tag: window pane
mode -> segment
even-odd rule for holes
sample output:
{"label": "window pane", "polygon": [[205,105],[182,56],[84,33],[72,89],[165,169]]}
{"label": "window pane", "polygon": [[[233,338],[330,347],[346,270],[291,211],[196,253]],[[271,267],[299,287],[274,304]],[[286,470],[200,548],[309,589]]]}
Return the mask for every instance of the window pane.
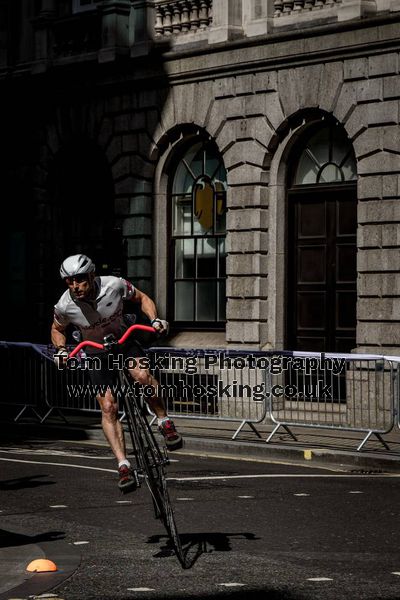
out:
{"label": "window pane", "polygon": [[[337,126],[325,127],[311,138],[304,149],[298,163],[294,180],[294,184],[301,185],[321,183],[334,183],[356,179],[356,164],[354,155],[351,144],[344,131]],[[322,173],[317,182],[317,175],[321,167],[325,167]],[[343,166],[341,165],[346,158],[346,160]]]}
{"label": "window pane", "polygon": [[183,193],[186,194],[190,193],[194,182],[194,179],[183,160],[181,161],[178,166],[174,179],[173,188],[173,194]]}
{"label": "window pane", "polygon": [[194,189],[194,209],[195,213],[194,218],[194,232],[202,234],[213,233],[214,213],[214,197],[215,195],[214,188],[208,178],[204,177],[199,179],[196,183]]}
{"label": "window pane", "polygon": [[215,195],[216,207],[216,222],[215,231],[218,233],[224,233],[226,230],[226,193],[217,191]]}
{"label": "window pane", "polygon": [[218,284],[218,321],[222,321],[226,320],[226,281],[224,280],[225,281],[220,281]]}
{"label": "window pane", "polygon": [[191,226],[192,204],[192,200],[191,196],[174,196],[173,199],[173,235],[191,235]]}
{"label": "window pane", "polygon": [[175,279],[186,278],[195,278],[194,246],[194,239],[186,239],[184,240],[176,240],[175,251]]}
{"label": "window pane", "polygon": [[210,239],[204,238],[197,240],[197,277],[217,277],[216,242],[215,238]]}
{"label": "window pane", "polygon": [[191,171],[196,179],[198,177],[204,173],[204,150],[202,146],[198,144],[186,154],[185,159],[190,167]]}
{"label": "window pane", "polygon": [[219,169],[220,161],[219,157],[216,157],[215,154],[211,154],[208,150],[206,153],[206,163],[205,172],[210,178],[214,176],[215,174]]}
{"label": "window pane", "polygon": [[343,131],[339,127],[334,127],[332,133],[333,144],[332,149],[332,160],[335,164],[340,165],[348,152],[351,144]]}
{"label": "window pane", "polygon": [[201,321],[216,321],[216,282],[207,281],[205,282],[198,282],[196,286],[197,300],[196,320]]}
{"label": "window pane", "polygon": [[355,159],[353,155],[351,155],[346,161],[342,167],[342,171],[344,176],[345,181],[355,180],[357,177],[356,164]]}
{"label": "window pane", "polygon": [[314,135],[310,140],[307,145],[309,149],[313,156],[319,164],[321,166],[329,161],[329,147],[330,143],[329,136],[329,128],[325,127]]}
{"label": "window pane", "polygon": [[294,183],[306,185],[307,184],[313,184],[317,182],[317,177],[319,169],[314,160],[311,159],[307,154],[303,153],[298,165]]}
{"label": "window pane", "polygon": [[192,282],[175,282],[175,320],[180,321],[192,321],[194,318],[194,301],[193,303],[194,283]]}
{"label": "window pane", "polygon": [[333,164],[328,164],[322,171],[320,174],[319,183],[342,182],[342,178],[341,173],[339,167]]}
{"label": "window pane", "polygon": [[225,238],[221,239],[220,238],[218,242],[219,248],[219,268],[218,277],[225,277],[226,275],[226,263],[225,242]]}

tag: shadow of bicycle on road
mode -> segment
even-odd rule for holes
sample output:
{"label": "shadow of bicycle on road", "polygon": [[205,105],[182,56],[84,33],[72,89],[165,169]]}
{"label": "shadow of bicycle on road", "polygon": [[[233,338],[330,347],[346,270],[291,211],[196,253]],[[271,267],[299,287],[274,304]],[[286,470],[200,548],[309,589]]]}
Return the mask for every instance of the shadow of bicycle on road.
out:
{"label": "shadow of bicycle on road", "polygon": [[[215,532],[202,532],[200,533],[191,533],[179,534],[179,536],[182,547],[184,558],[184,568],[191,568],[202,554],[217,552],[228,552],[232,550],[231,539],[243,539],[251,541],[261,539],[254,534],[249,532],[233,532],[229,533]],[[154,544],[162,544],[159,551],[153,556],[156,558],[162,558],[171,556],[175,554],[173,543],[167,535],[155,535],[148,538],[147,543]]]}

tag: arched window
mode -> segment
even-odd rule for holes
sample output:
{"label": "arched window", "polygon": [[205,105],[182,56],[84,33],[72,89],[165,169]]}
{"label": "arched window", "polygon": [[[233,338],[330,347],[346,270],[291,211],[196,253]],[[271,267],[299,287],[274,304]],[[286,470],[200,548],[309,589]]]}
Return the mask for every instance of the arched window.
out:
{"label": "arched window", "polygon": [[211,328],[223,327],[225,320],[226,295],[225,288],[226,272],[225,268],[226,202],[226,172],[217,148],[213,142],[202,141],[189,148],[179,161],[173,177],[171,189],[171,261],[170,316],[177,327],[186,328],[194,327]]}
{"label": "arched window", "polygon": [[337,125],[327,125],[312,135],[302,152],[298,162],[293,181],[294,185],[332,184],[339,183],[350,182],[356,180],[356,162],[353,148],[350,143],[343,128]]}

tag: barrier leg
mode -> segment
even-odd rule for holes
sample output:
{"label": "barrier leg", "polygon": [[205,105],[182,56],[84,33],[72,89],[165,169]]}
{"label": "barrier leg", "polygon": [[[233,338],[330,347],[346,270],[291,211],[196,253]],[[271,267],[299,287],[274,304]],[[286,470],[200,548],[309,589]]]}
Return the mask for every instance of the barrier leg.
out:
{"label": "barrier leg", "polygon": [[63,419],[66,424],[69,424],[68,420],[66,418],[62,412],[58,407],[50,407],[50,408],[46,414],[40,419],[40,422],[41,424],[45,422],[50,415],[51,415],[53,411],[57,411],[57,412],[62,419]]}
{"label": "barrier leg", "polygon": [[31,406],[27,405],[26,404],[14,419],[14,422],[18,422],[18,421],[25,411],[29,409],[34,413],[39,422],[41,422],[41,417],[39,413]]}
{"label": "barrier leg", "polygon": [[361,450],[372,435],[375,435],[385,448],[390,452],[390,448],[380,434],[372,431],[370,431],[357,448],[357,452]]}
{"label": "barrier leg", "polygon": [[292,433],[288,426],[280,423],[278,423],[273,430],[266,440],[266,443],[269,443],[272,438],[281,426],[282,427],[286,430],[286,431],[292,438],[294,441],[298,441],[297,437]]}
{"label": "barrier leg", "polygon": [[243,420],[239,427],[234,434],[231,439],[233,440],[236,439],[236,438],[245,425],[248,424],[255,434],[260,438],[262,437],[258,431],[255,427],[254,424],[245,420]]}

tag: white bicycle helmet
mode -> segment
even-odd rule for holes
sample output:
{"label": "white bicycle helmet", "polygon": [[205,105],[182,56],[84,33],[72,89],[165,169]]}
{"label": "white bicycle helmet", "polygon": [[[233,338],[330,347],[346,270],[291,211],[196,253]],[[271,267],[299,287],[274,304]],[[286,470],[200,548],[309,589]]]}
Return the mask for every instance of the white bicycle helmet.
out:
{"label": "white bicycle helmet", "polygon": [[61,265],[60,270],[60,274],[63,279],[67,277],[94,272],[95,270],[95,266],[91,259],[87,256],[83,254],[76,254],[78,255],[73,255],[66,258]]}

